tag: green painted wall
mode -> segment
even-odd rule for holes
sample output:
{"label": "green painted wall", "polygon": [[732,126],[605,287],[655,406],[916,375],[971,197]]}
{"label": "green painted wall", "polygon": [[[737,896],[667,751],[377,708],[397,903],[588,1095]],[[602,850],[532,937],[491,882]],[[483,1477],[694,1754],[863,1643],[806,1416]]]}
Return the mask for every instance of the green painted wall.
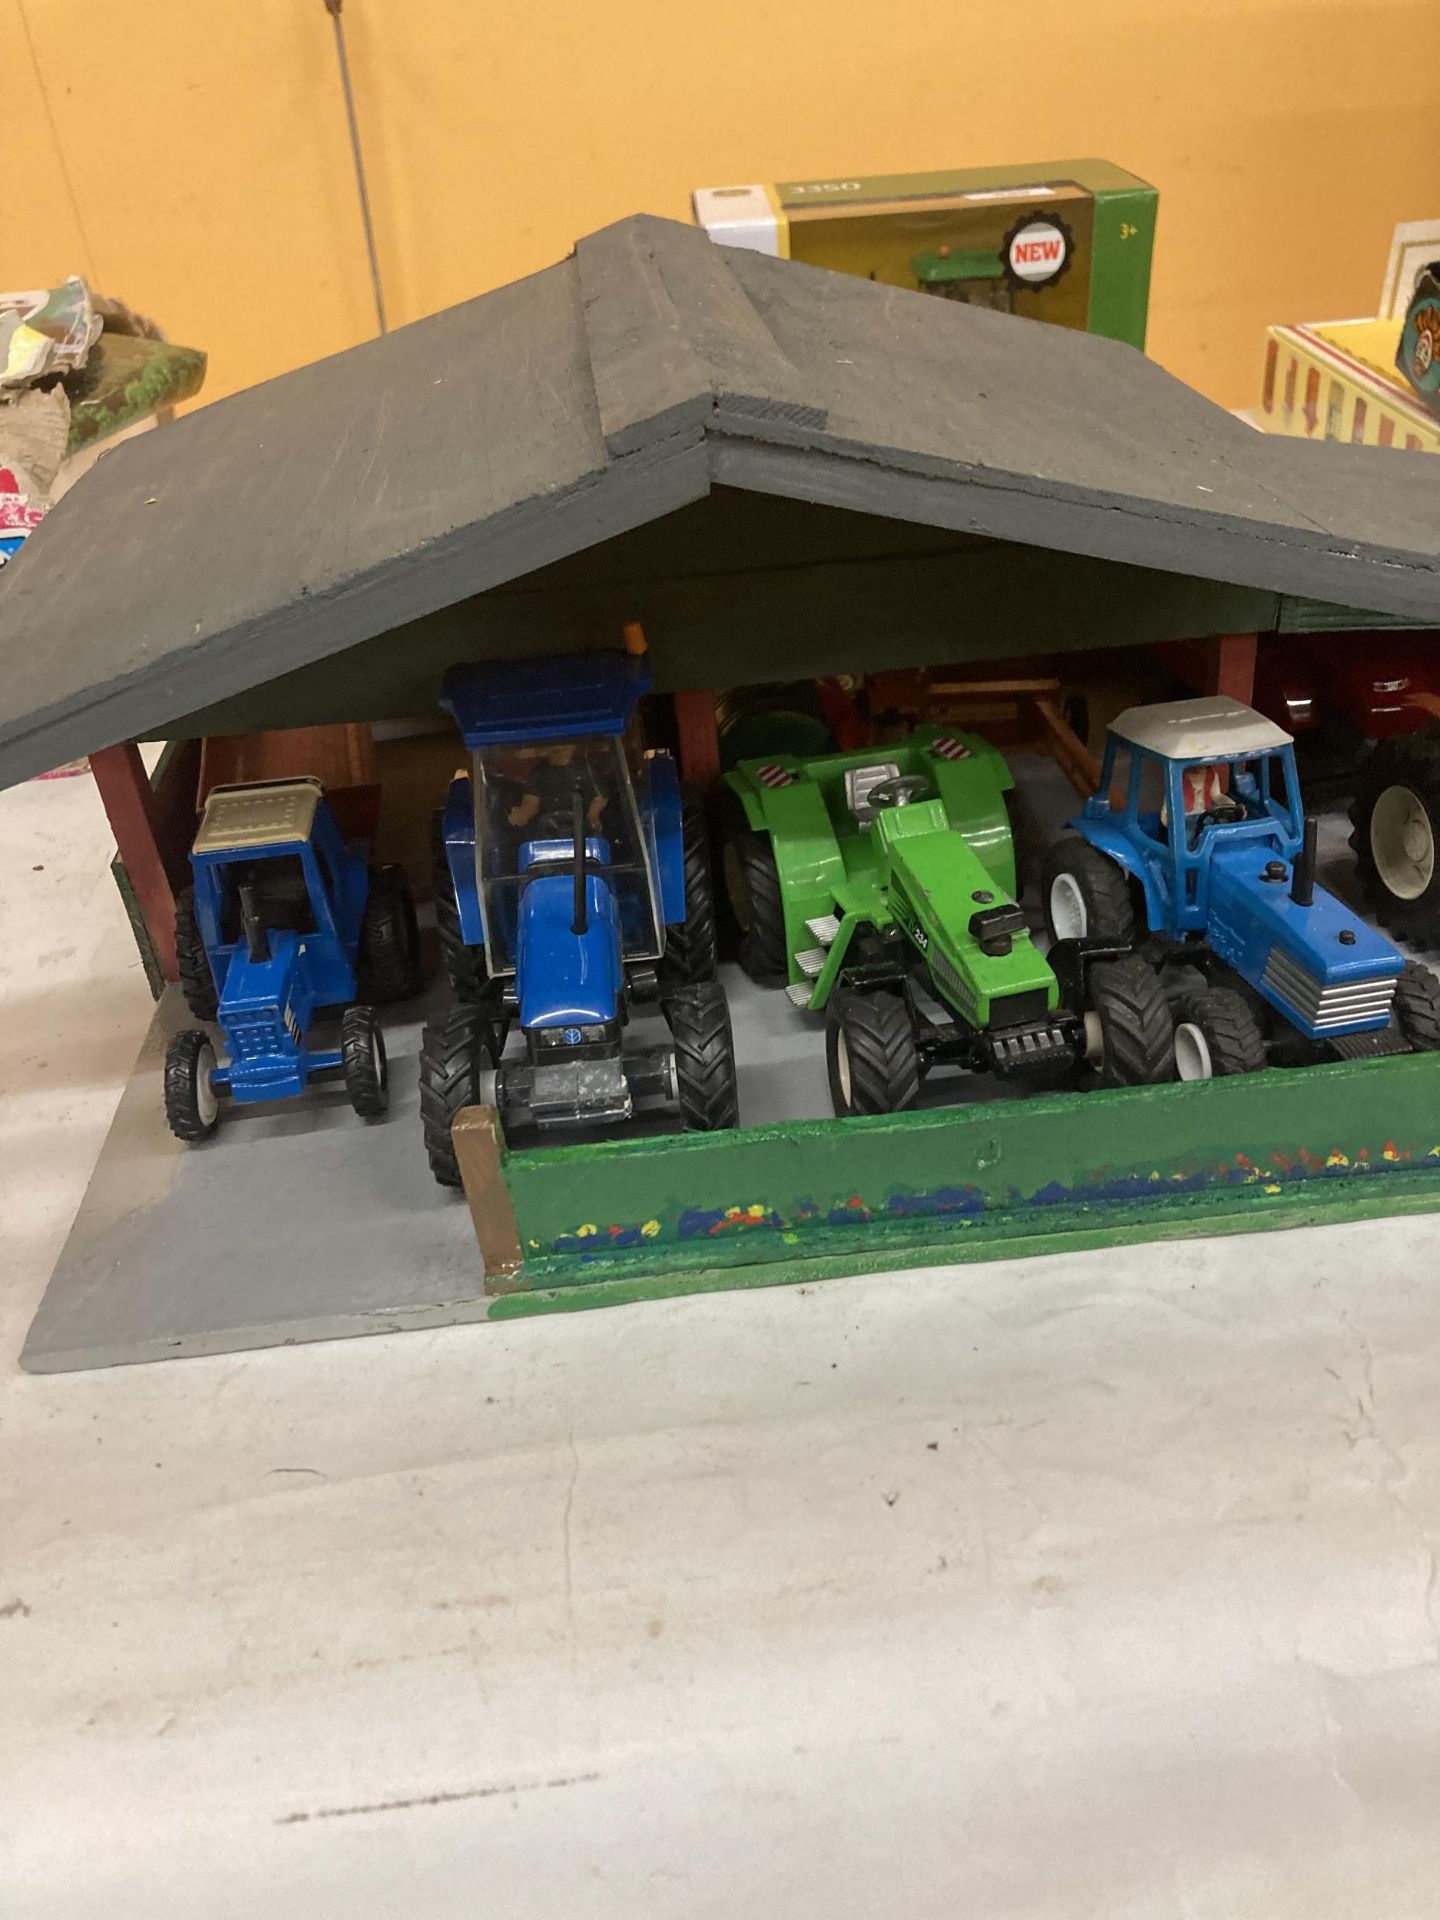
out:
{"label": "green painted wall", "polygon": [[1440,1057],[1421,1055],[1178,1085],[949,1107],[874,1119],[788,1123],[711,1136],[682,1136],[508,1153],[505,1166],[526,1264],[505,1291],[606,1286],[664,1292],[700,1283],[703,1274],[729,1272],[732,1284],[783,1277],[786,1264],[826,1272],[982,1257],[1058,1244],[1094,1244],[1440,1206]]}

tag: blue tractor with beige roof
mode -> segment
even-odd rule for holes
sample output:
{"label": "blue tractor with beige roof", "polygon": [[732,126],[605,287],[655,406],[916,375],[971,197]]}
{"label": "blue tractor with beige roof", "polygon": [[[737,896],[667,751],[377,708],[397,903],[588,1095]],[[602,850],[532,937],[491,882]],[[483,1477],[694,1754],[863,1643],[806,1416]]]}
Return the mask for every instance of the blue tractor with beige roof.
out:
{"label": "blue tractor with beige roof", "polygon": [[1293,741],[1280,727],[1245,705],[1222,697],[1205,697],[1129,709],[1111,724],[1097,790],[1050,852],[1045,879],[1045,914],[1053,940],[1132,944],[1156,966],[1174,1014],[1176,1073],[1192,1080],[1329,1057],[1362,1058],[1389,1052],[1440,1049],[1440,982],[1315,881],[1317,823],[1303,812]]}
{"label": "blue tractor with beige roof", "polygon": [[[223,1093],[240,1106],[298,1097],[316,1075],[340,1073],[355,1112],[368,1119],[381,1116],[388,1106],[388,1074],[383,1036],[371,1003],[411,998],[421,984],[420,946],[413,903],[401,868],[373,864],[365,842],[344,840],[318,779],[302,778],[213,788],[190,853],[193,884],[177,900],[176,947],[181,990],[192,1014],[209,1025],[179,1031],[169,1041],[163,1071],[165,1109],[171,1130],[184,1142],[199,1142],[215,1131]],[[315,1029],[329,1018],[339,1018],[333,1045],[316,1045]],[[212,1026],[220,1028],[225,1059],[218,1055]]]}
{"label": "blue tractor with beige roof", "polygon": [[[715,927],[704,811],[681,787],[673,756],[644,746],[636,711],[651,682],[642,638],[632,626],[625,647],[559,658],[455,666],[446,676],[442,696],[471,754],[471,767],[453,780],[438,829],[436,920],[458,1005],[426,1026],[421,1053],[421,1111],[429,1164],[441,1185],[461,1184],[450,1128],[461,1107],[479,1103],[496,1108],[506,1129],[541,1133],[620,1125],[648,1112],[677,1114],[686,1130],[728,1129],[738,1121],[734,1047],[724,990],[715,979]],[[649,1002],[663,1014],[669,1037],[647,1043],[630,1033],[632,1016]],[[525,1044],[505,1053],[513,1025]]]}

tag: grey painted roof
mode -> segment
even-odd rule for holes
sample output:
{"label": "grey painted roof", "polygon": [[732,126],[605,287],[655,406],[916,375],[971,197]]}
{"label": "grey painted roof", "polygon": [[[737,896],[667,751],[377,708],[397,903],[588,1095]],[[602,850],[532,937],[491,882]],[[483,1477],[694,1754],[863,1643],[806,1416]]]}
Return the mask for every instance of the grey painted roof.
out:
{"label": "grey painted roof", "polygon": [[228,399],[112,451],[48,518],[0,580],[0,784],[164,724],[678,509],[720,484],[1196,577],[1440,622],[1440,489],[1422,455],[1303,445],[1255,434],[1127,346],[715,245],[698,229],[639,215],[582,240],[571,258],[525,280]]}

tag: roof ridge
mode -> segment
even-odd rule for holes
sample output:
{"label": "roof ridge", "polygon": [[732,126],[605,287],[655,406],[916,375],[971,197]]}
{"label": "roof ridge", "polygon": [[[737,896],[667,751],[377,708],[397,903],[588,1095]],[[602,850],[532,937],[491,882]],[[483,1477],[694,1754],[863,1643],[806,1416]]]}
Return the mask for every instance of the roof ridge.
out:
{"label": "roof ridge", "polygon": [[583,322],[605,446],[611,456],[631,454],[681,433],[783,423],[823,430],[828,414],[806,393],[804,380],[732,272],[721,249],[700,229],[642,213],[626,218],[578,242],[575,250]]}

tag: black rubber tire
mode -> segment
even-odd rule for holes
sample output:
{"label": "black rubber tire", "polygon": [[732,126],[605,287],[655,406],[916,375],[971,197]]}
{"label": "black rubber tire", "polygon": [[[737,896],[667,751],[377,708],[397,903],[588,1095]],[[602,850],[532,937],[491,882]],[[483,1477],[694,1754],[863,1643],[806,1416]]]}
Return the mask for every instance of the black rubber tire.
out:
{"label": "black rubber tire", "polygon": [[717,960],[717,930],[708,833],[703,802],[688,788],[682,796],[682,822],[686,911],[684,923],[672,923],[665,929],[666,947],[659,971],[663,991],[715,978]]}
{"label": "black rubber tire", "polygon": [[387,1004],[414,998],[422,984],[420,941],[413,898],[403,868],[391,865],[370,868],[368,891],[361,926],[357,969],[361,994],[368,1003]]}
{"label": "black rubber tire", "polygon": [[[1367,757],[1350,812],[1352,827],[1350,844],[1356,856],[1364,892],[1375,919],[1402,938],[1424,949],[1440,948],[1440,736],[1426,732],[1380,742]],[[1399,896],[1382,877],[1373,849],[1372,825],[1377,803],[1393,787],[1407,788],[1428,822],[1434,858],[1429,882],[1412,899]]]}
{"label": "black rubber tire", "polygon": [[426,1024],[419,1059],[421,1119],[425,1146],[432,1173],[439,1184],[459,1189],[462,1182],[451,1134],[454,1118],[463,1107],[479,1103],[479,1075],[483,1067],[495,1065],[492,1030],[484,1010],[475,1006],[457,1006]]}
{"label": "black rubber tire", "polygon": [[187,887],[176,898],[175,938],[178,977],[189,1012],[198,1020],[213,1022],[218,1015],[218,995],[214,979],[195,916],[193,888]]}
{"label": "black rubber tire", "polygon": [[375,1012],[368,1005],[356,1004],[347,1008],[342,1016],[340,1046],[346,1090],[355,1113],[366,1120],[385,1115],[389,1104],[387,1060],[383,1036]]}
{"label": "black rubber tire", "polygon": [[736,957],[747,975],[760,986],[772,987],[785,986],[789,977],[789,956],[786,937],[782,891],[770,835],[745,828],[732,832],[723,846],[724,881],[730,909],[738,930]]}
{"label": "black rubber tire", "polygon": [[1088,978],[1090,1005],[1100,1019],[1103,1049],[1096,1076],[1099,1086],[1112,1087],[1154,1084],[1175,1079],[1174,1017],[1156,972],[1138,956],[1128,955],[1092,966]]}
{"label": "black rubber tire", "polygon": [[1079,894],[1086,918],[1084,937],[1124,945],[1134,942],[1136,930],[1129,878],[1123,870],[1079,835],[1069,834],[1056,841],[1045,863],[1043,885],[1045,920],[1052,939],[1067,937],[1055,924],[1052,908],[1052,890],[1061,876],[1067,876]]}
{"label": "black rubber tire", "polygon": [[733,1037],[724,989],[716,982],[705,981],[679,989],[662,1004],[674,1045],[674,1062],[681,1119],[686,1131],[718,1131],[738,1125],[738,1092]]}
{"label": "black rubber tire", "polygon": [[436,814],[432,837],[434,910],[442,958],[456,1001],[473,1004],[493,1004],[498,995],[486,969],[483,945],[468,945],[462,936],[458,904],[444,844],[442,818]]}
{"label": "black rubber tire", "polygon": [[[1223,1077],[1263,1070],[1267,1064],[1266,1040],[1253,1010],[1242,995],[1228,988],[1212,988],[1186,994],[1171,1002],[1176,1028],[1183,1024],[1196,1026],[1203,1036],[1209,1054],[1210,1074],[1191,1076],[1195,1078]],[[1179,1051],[1177,1046],[1177,1075],[1179,1070]]]}
{"label": "black rubber tire", "polygon": [[214,1043],[207,1032],[196,1028],[177,1032],[168,1043],[163,1070],[164,1105],[167,1121],[173,1134],[184,1143],[195,1143],[210,1137],[218,1123],[218,1100],[212,1089],[207,1101],[201,1077],[214,1065]]}
{"label": "black rubber tire", "polygon": [[1407,963],[1398,982],[1394,1006],[1394,1018],[1413,1051],[1440,1051],[1440,981],[1430,969],[1413,961]]}
{"label": "black rubber tire", "polygon": [[921,1073],[912,1017],[904,995],[882,990],[864,993],[841,987],[830,996],[826,1011],[827,1069],[834,1113],[841,1116],[902,1111],[913,1106],[918,1095]]}

